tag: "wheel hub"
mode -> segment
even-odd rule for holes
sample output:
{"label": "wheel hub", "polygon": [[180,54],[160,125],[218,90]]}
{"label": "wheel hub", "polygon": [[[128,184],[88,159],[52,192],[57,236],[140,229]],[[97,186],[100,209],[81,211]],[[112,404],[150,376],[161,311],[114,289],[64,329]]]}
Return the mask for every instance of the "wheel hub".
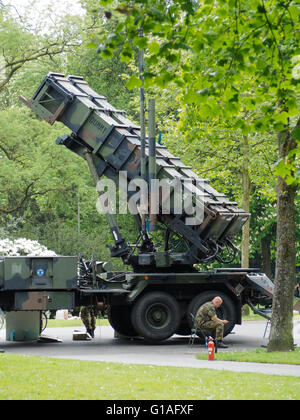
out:
{"label": "wheel hub", "polygon": [[160,304],[152,304],[148,309],[146,315],[146,317],[148,324],[155,328],[164,328],[169,323],[170,319],[170,313],[169,309],[166,305]]}

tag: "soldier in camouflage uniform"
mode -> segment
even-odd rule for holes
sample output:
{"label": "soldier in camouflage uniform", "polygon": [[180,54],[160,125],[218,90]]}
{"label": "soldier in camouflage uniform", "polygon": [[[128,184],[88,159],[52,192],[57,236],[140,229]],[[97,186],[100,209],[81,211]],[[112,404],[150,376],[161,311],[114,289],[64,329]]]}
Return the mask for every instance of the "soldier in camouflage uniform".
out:
{"label": "soldier in camouflage uniform", "polygon": [[223,339],[224,326],[230,321],[224,320],[220,320],[217,316],[216,309],[220,307],[223,302],[220,296],[216,296],[212,301],[204,303],[198,310],[195,319],[195,329],[205,329],[215,331],[216,335],[215,336],[217,343],[218,348],[229,348],[224,344]]}
{"label": "soldier in camouflage uniform", "polygon": [[92,338],[94,338],[94,332],[96,328],[96,321],[98,314],[99,310],[100,310],[102,314],[103,308],[103,303],[98,301],[97,305],[93,305],[85,306],[81,307],[81,319],[86,328],[87,332],[91,337]]}
{"label": "soldier in camouflage uniform", "polygon": [[81,313],[81,319],[83,323],[86,328],[87,333],[92,337],[90,338],[94,338],[94,333],[96,326],[96,321],[97,315],[96,306],[91,305],[89,306],[83,306],[80,311]]}
{"label": "soldier in camouflage uniform", "polygon": [[93,339],[95,335],[96,323],[97,317],[99,313],[100,312],[102,316],[104,316],[105,310],[105,308],[103,302],[99,302],[95,305],[83,306],[80,309],[81,319],[86,329],[86,331]]}

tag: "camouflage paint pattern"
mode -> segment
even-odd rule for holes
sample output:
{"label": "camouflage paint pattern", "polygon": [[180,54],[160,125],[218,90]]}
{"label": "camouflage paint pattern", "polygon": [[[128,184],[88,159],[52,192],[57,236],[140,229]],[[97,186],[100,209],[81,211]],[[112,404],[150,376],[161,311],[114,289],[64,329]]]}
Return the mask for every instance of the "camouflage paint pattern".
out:
{"label": "camouflage paint pattern", "polygon": [[26,256],[22,257],[4,257],[0,262],[0,305],[8,304],[14,307],[10,310],[42,310],[59,309],[64,308],[69,309],[74,308],[75,302],[75,293],[78,289],[78,279],[77,268],[78,264],[77,257],[33,257]]}
{"label": "camouflage paint pattern", "polygon": [[38,310],[42,311],[63,309],[73,309],[75,306],[75,296],[74,292],[67,292],[62,291],[58,292],[46,291],[32,291],[30,292],[16,292],[15,295],[14,310],[26,311],[27,310]]}
{"label": "camouflage paint pattern", "polygon": [[77,257],[5,257],[0,266],[0,285],[2,283],[2,290],[26,290],[45,289],[49,290],[54,289],[58,290],[63,289],[69,290],[77,288],[77,281],[78,277],[77,272]]}

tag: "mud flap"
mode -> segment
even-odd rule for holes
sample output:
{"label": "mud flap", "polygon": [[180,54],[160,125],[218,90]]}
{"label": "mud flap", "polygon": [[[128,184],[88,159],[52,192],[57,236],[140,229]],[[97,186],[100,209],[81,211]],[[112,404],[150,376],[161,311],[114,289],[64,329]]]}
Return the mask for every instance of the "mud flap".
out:
{"label": "mud flap", "polygon": [[257,290],[264,296],[270,297],[272,300],[274,293],[274,283],[263,273],[250,273],[246,275],[246,278],[248,282],[253,288]]}

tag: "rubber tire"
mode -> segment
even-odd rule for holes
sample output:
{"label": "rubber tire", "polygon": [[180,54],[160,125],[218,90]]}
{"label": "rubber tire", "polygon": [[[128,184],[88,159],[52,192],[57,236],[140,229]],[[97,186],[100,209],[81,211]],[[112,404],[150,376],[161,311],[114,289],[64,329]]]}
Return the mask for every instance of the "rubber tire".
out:
{"label": "rubber tire", "polygon": [[190,315],[191,313],[195,316],[197,312],[201,305],[202,305],[206,302],[211,301],[214,297],[219,296],[222,298],[223,302],[220,308],[217,309],[217,315],[219,319],[226,319],[230,322],[224,326],[224,337],[230,333],[234,327],[236,322],[236,313],[235,306],[232,300],[229,296],[222,292],[216,291],[206,291],[196,296],[190,303],[188,307],[188,318],[189,324],[192,329],[193,325],[193,320]]}
{"label": "rubber tire", "polygon": [[4,324],[5,320],[5,315],[1,308],[0,309],[0,330],[1,330]]}
{"label": "rubber tire", "polygon": [[185,336],[187,336],[191,334],[191,328],[187,320],[185,318],[183,322],[182,320],[179,326],[175,332],[175,334]]}
{"label": "rubber tire", "polygon": [[179,305],[174,297],[164,292],[149,292],[139,298],[133,307],[131,319],[134,327],[140,336],[150,343],[156,343],[167,339],[173,335],[177,329],[180,323],[180,312]]}
{"label": "rubber tire", "polygon": [[113,306],[108,306],[108,319],[110,324],[115,331],[121,335],[129,337],[134,337],[138,335],[132,324],[131,319],[131,306],[121,305],[117,305]]}

